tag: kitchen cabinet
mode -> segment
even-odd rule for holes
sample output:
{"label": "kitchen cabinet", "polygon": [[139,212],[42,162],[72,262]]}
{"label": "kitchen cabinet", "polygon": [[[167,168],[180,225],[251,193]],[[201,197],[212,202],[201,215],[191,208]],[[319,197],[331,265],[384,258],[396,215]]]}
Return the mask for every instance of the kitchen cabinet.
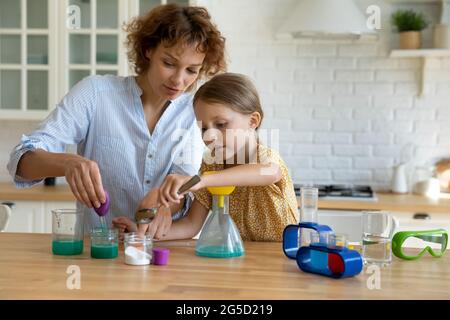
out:
{"label": "kitchen cabinet", "polygon": [[165,3],[193,4],[193,1],[184,0],[25,0],[0,0],[0,119],[44,119],[71,87],[86,76],[97,74],[112,74],[125,76],[132,73],[128,66],[124,43],[126,35],[122,28],[123,23],[127,22],[130,18],[145,12],[157,5]]}
{"label": "kitchen cabinet", "polygon": [[[328,225],[337,233],[346,233],[350,242],[360,242],[362,237],[362,211],[356,210],[338,210],[327,209],[318,211],[318,223]],[[388,211],[400,222],[397,231],[416,230],[426,230],[443,228],[450,232],[450,213],[426,213],[426,219],[419,219],[415,216],[417,212],[410,212]]]}
{"label": "kitchen cabinet", "polygon": [[0,203],[8,202],[12,204],[12,213],[6,232],[17,232],[40,233],[52,233],[52,210],[63,208],[72,209],[76,208],[76,201],[27,201],[23,200],[17,201],[9,201],[6,199],[2,199]]}

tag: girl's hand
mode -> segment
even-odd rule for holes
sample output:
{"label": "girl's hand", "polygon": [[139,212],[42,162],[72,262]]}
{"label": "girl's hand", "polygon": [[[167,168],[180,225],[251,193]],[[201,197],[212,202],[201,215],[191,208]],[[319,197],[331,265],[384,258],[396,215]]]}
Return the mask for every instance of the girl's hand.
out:
{"label": "girl's hand", "polygon": [[103,190],[102,181],[99,168],[96,162],[80,156],[73,156],[65,164],[65,177],[70,187],[72,192],[78,201],[82,203],[89,208],[93,207],[97,208],[107,200]]}
{"label": "girl's hand", "polygon": [[119,231],[119,240],[122,241],[124,240],[124,233],[129,232],[137,232],[137,225],[134,221],[129,218],[124,216],[120,216],[112,219],[112,223],[114,227],[116,227]]}
{"label": "girl's hand", "polygon": [[183,184],[189,181],[193,177],[189,176],[186,176],[174,174],[169,174],[165,179],[160,188],[158,202],[165,207],[169,207],[170,203],[174,203],[179,204],[181,199],[183,199],[185,193],[191,191],[191,192],[196,191],[204,187],[201,181],[192,187],[181,194],[178,194],[178,191]]}
{"label": "girl's hand", "polygon": [[138,225],[138,232],[147,234],[148,235],[155,239],[160,239],[164,237],[168,232],[171,226],[172,222],[172,214],[170,208],[161,206],[158,201],[160,190],[159,188],[155,188],[150,191],[147,194],[141,202],[138,209],[148,208],[159,207],[155,217],[149,224],[142,224]]}

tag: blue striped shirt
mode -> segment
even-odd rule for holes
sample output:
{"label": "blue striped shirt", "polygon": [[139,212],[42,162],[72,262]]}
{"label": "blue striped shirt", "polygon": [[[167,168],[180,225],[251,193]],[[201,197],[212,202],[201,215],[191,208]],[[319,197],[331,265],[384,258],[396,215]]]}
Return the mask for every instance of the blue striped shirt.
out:
{"label": "blue striped shirt", "polygon": [[[29,150],[42,149],[51,152],[65,152],[67,145],[77,144],[77,154],[97,162],[101,173],[103,186],[110,194],[110,209],[107,220],[110,225],[113,217],[124,216],[134,219],[134,213],[146,193],[154,187],[159,187],[168,174],[175,173],[186,175],[198,174],[204,148],[200,131],[197,125],[192,105],[192,95],[186,93],[171,102],[160,118],[152,134],[150,134],[144,114],[140,97],[142,92],[134,76],[122,77],[109,75],[87,77],[74,86],[38,128],[29,135],[23,135],[20,143],[11,153],[8,169],[17,187],[21,188],[33,186],[43,180],[28,181],[16,175],[17,165],[22,155]],[[94,211],[77,202],[77,209],[84,211],[86,232],[95,226],[99,226],[99,219]],[[174,219],[180,218],[187,210],[191,201],[187,201],[184,209],[174,215]]]}

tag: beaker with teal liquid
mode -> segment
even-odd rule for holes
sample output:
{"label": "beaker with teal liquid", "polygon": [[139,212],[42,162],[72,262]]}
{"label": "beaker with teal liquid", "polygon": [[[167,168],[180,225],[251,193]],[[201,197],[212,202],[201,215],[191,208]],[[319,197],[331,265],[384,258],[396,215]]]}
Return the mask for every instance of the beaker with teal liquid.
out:
{"label": "beaker with teal liquid", "polygon": [[205,224],[196,245],[196,254],[200,256],[218,258],[226,258],[243,256],[245,252],[242,240],[239,232],[233,220],[229,214],[229,196],[234,190],[235,186],[227,186],[225,187],[207,187],[208,191],[213,195],[213,204],[212,211]]}
{"label": "beaker with teal liquid", "polygon": [[83,253],[84,241],[83,243],[84,233],[84,222],[83,220],[84,216],[83,212],[76,209],[57,209],[52,211],[52,251],[54,255],[78,255]]}
{"label": "beaker with teal liquid", "polygon": [[118,255],[118,229],[113,229],[93,228],[90,233],[91,249],[91,257],[98,259],[115,259]]}

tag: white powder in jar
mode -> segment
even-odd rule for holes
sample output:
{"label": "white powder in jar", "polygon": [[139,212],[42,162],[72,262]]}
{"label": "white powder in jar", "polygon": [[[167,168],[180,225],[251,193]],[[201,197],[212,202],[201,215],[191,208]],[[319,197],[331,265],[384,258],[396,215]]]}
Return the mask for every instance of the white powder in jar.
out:
{"label": "white powder in jar", "polygon": [[128,246],[125,251],[125,263],[131,265],[146,265],[150,264],[152,257],[150,254],[144,251],[138,249],[132,246]]}

